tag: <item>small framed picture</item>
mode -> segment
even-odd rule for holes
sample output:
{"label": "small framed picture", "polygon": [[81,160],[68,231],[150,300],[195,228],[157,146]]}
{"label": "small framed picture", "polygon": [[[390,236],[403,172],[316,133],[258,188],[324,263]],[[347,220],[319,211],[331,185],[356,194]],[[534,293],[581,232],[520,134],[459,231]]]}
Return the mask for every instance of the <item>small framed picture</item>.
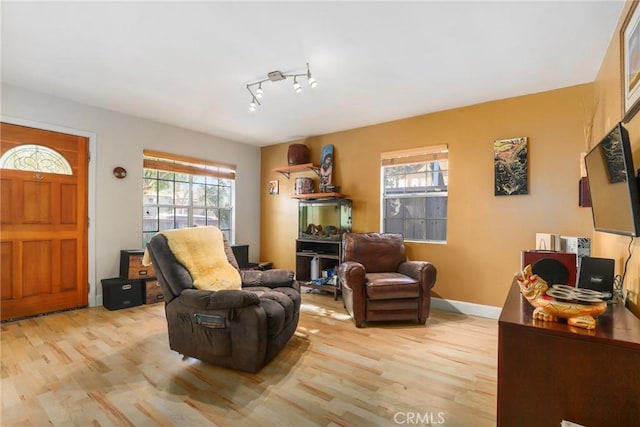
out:
{"label": "small framed picture", "polygon": [[269,183],[269,194],[272,195],[278,195],[279,193],[279,181],[277,180],[271,180]]}

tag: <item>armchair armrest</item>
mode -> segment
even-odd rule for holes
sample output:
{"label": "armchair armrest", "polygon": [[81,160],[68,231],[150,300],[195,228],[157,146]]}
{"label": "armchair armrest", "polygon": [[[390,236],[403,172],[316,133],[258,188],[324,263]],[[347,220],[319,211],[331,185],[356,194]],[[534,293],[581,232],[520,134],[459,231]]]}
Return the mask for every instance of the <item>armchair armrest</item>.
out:
{"label": "armchair armrest", "polygon": [[365,281],[365,276],[366,272],[363,264],[352,261],[344,261],[338,268],[338,277],[341,284],[357,292],[364,292],[363,288]]}
{"label": "armchair armrest", "polygon": [[398,268],[398,272],[417,280],[424,291],[430,290],[435,284],[437,273],[435,266],[429,262],[421,261],[408,261],[400,264]]}
{"label": "armchair armrest", "polygon": [[181,293],[180,298],[183,304],[195,309],[204,310],[220,310],[246,307],[259,304],[259,299],[257,295],[251,292],[240,290],[231,290],[211,291],[192,289],[186,289]]}
{"label": "armchair armrest", "polygon": [[366,273],[364,265],[360,263],[352,261],[344,261],[338,268],[338,276],[341,285],[345,307],[349,313],[354,318],[357,327],[362,327],[364,316],[365,318],[365,308],[366,292],[365,287],[366,277]]}
{"label": "armchair armrest", "polygon": [[293,287],[294,279],[294,275],[293,271],[284,269],[273,269],[269,270],[245,270],[241,271],[242,283],[243,287],[249,287],[262,286],[271,288],[282,287]]}

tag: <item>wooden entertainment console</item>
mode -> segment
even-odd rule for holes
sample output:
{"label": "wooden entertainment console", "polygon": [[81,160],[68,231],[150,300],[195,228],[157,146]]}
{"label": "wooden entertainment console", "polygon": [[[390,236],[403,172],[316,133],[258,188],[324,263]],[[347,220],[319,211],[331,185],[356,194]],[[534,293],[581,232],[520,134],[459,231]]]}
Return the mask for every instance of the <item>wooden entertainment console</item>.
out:
{"label": "wooden entertainment console", "polygon": [[507,297],[499,319],[497,419],[497,425],[506,427],[549,426],[560,426],[563,420],[589,427],[604,426],[627,426],[636,425],[640,419],[640,320],[624,307],[621,303],[609,305],[606,312],[597,319],[597,328],[590,331],[569,326],[565,323],[548,322],[532,319],[533,308],[521,294],[518,285],[514,281]]}

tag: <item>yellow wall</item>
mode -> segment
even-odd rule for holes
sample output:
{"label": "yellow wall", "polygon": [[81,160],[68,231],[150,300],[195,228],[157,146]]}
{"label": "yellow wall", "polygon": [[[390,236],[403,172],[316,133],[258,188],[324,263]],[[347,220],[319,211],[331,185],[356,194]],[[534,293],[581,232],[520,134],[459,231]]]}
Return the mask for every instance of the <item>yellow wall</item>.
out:
{"label": "yellow wall", "polygon": [[[584,103],[593,99],[593,83],[455,109],[302,140],[310,148],[312,160],[318,163],[322,146],[332,143],[335,148],[334,181],[353,201],[353,228],[355,232],[380,231],[380,153],[387,151],[440,144],[449,145],[449,191],[448,240],[446,244],[408,243],[409,259],[431,261],[439,270],[434,296],[455,300],[501,307],[515,272],[520,269],[520,250],[535,248],[535,232],[545,232],[576,236],[592,236],[591,209],[578,207],[578,182],[580,175],[580,153],[585,150],[584,133],[585,112]],[[297,236],[297,201],[292,199],[295,176],[314,176],[312,172],[294,175],[288,180],[272,170],[286,165],[288,142],[261,148],[261,259],[273,261],[276,267],[295,269],[295,240]],[[494,197],[493,140],[522,136],[529,137],[529,195]],[[280,180],[280,195],[274,196],[268,194],[268,182],[275,179]]]}
{"label": "yellow wall", "polygon": [[[631,2],[627,2],[618,26],[613,36],[594,85],[594,97],[597,102],[596,116],[594,122],[594,142],[598,141],[623,117],[622,108],[621,66],[620,59],[620,29],[624,18],[630,10]],[[611,258],[615,259],[617,274],[622,274],[624,264],[628,256],[628,249],[630,238],[606,233],[594,232],[593,237],[593,256]],[[634,243],[631,247],[633,254],[629,262],[624,285],[629,292],[629,307],[636,315],[640,316],[640,239],[636,238]],[[636,168],[640,168],[640,114],[638,114],[629,122],[624,124],[630,135],[634,164]]]}

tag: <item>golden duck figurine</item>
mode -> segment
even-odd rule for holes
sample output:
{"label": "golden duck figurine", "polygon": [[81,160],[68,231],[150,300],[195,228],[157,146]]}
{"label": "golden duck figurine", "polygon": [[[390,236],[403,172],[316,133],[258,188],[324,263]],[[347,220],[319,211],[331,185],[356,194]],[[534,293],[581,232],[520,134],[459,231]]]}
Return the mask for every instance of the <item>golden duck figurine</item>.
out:
{"label": "golden duck figurine", "polygon": [[531,265],[527,265],[522,272],[515,273],[515,277],[519,285],[522,294],[535,309],[532,318],[545,321],[557,321],[562,318],[567,320],[567,325],[593,330],[596,326],[596,318],[606,310],[608,304],[601,299],[602,293],[586,289],[577,289],[566,285],[556,284],[550,290],[546,281],[533,273]]}

